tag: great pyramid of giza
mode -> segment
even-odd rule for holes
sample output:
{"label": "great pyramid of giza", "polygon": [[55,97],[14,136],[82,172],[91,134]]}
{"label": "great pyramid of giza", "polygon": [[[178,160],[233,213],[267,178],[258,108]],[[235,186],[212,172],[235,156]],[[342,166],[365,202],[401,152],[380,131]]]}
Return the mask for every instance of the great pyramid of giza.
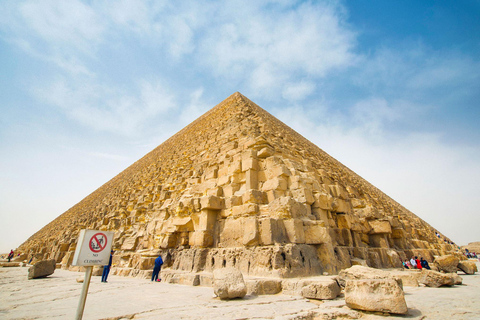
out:
{"label": "great pyramid of giza", "polygon": [[456,252],[456,246],[432,227],[283,123],[239,93],[235,93],[183,129],[40,230],[20,246],[19,251],[36,259],[54,258],[64,268],[74,269],[71,264],[80,229],[115,230],[113,274],[147,277],[157,253],[163,254],[166,269],[174,273],[207,273],[221,267],[232,266],[240,269],[244,275],[256,276],[289,277],[335,274],[359,261],[374,267],[398,267],[405,258],[418,255],[432,262],[433,256]]}

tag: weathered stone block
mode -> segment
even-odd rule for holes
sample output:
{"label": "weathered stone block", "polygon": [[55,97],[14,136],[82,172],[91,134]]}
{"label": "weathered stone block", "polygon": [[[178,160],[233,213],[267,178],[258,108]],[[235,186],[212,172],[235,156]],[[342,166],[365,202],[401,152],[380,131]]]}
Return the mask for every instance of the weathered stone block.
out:
{"label": "weathered stone block", "polygon": [[326,300],[330,300],[334,299],[339,295],[341,290],[340,287],[336,281],[332,279],[317,281],[307,286],[303,287],[301,291],[301,295],[305,298],[311,299]]}
{"label": "weathered stone block", "polygon": [[204,209],[208,209],[219,210],[223,208],[224,206],[223,200],[219,197],[213,196],[205,196],[200,199],[201,208]]}
{"label": "weathered stone block", "polygon": [[314,196],[315,201],[311,206],[320,208],[324,210],[333,210],[333,203],[334,199],[330,194],[324,193],[318,193],[314,194]]}
{"label": "weathered stone block", "polygon": [[478,270],[475,262],[473,261],[463,260],[458,263],[458,268],[464,272],[466,274],[470,274],[468,275],[476,274],[474,273],[479,271]]}
{"label": "weathered stone block", "polygon": [[351,308],[360,310],[385,312],[397,314],[406,314],[408,310],[403,291],[395,280],[385,279],[365,279],[361,280],[347,280],[345,288],[345,301],[347,306]]}
{"label": "weathered stone block", "polygon": [[223,268],[221,269],[217,269],[213,271],[213,286],[214,292],[220,299],[225,300],[236,298],[243,298],[247,292],[247,288],[244,281],[242,273],[237,269],[233,268]]}
{"label": "weathered stone block", "polygon": [[304,229],[305,239],[305,243],[308,244],[316,244],[329,243],[333,242],[326,227],[322,226],[322,224],[313,224],[309,225],[305,225],[305,231]]}
{"label": "weathered stone block", "polygon": [[370,233],[371,234],[380,234],[391,233],[392,231],[389,221],[385,220],[370,220],[368,222],[371,228]]}
{"label": "weathered stone block", "polygon": [[303,221],[298,219],[290,219],[286,220],[283,220],[283,221],[287,235],[288,238],[291,243],[305,243],[305,238]]}
{"label": "weathered stone block", "polygon": [[43,260],[36,263],[31,267],[28,270],[28,280],[33,279],[45,277],[50,275],[54,273],[56,267],[56,263],[55,259],[50,259],[52,260]]}
{"label": "weathered stone block", "polygon": [[250,189],[245,192],[242,196],[243,203],[250,203],[263,204],[267,203],[267,194],[264,192],[258,190]]}
{"label": "weathered stone block", "polygon": [[434,262],[437,266],[439,270],[447,273],[452,273],[457,271],[457,267],[459,262],[459,258],[458,258],[453,255],[445,255],[443,256],[436,256]]}

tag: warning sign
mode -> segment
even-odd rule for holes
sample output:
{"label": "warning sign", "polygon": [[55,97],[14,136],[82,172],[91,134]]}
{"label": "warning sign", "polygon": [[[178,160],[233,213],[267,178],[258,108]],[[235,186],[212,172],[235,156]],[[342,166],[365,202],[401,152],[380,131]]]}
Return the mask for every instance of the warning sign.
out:
{"label": "warning sign", "polygon": [[85,229],[80,231],[78,240],[72,265],[79,266],[108,265],[114,232],[110,231],[90,230]]}
{"label": "warning sign", "polygon": [[103,233],[96,233],[90,240],[90,244],[89,244],[91,251],[96,253],[100,252],[105,249],[106,246],[108,241],[106,235]]}

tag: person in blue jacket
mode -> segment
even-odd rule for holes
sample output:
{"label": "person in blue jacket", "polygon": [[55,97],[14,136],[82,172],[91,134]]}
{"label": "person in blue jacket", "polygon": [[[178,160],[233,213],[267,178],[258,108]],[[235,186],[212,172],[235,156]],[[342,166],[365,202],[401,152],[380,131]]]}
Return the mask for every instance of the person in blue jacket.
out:
{"label": "person in blue jacket", "polygon": [[101,282],[107,282],[107,280],[111,265],[112,265],[112,260],[114,251],[112,249],[110,256],[108,265],[105,265],[103,269],[102,279]]}
{"label": "person in blue jacket", "polygon": [[163,260],[160,254],[159,257],[156,258],[151,281],[155,281],[159,282],[162,280],[158,278],[159,272],[160,274],[161,267],[163,264]]}

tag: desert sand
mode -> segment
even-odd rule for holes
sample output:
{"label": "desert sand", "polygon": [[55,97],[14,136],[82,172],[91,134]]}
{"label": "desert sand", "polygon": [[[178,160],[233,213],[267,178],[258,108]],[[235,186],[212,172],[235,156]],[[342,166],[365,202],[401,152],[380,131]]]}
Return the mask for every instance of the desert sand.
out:
{"label": "desert sand", "polygon": [[[335,300],[322,302],[305,299],[301,297],[278,294],[257,296],[248,295],[242,299],[223,301],[214,297],[212,287],[196,287],[163,283],[154,283],[146,279],[132,278],[110,275],[107,283],[100,283],[100,277],[92,277],[85,308],[83,319],[374,319],[480,319],[480,274],[468,275],[458,272],[463,279],[463,285],[451,287],[432,288],[424,287],[404,287],[406,303],[409,309],[407,315],[401,316],[360,312],[352,310],[345,306],[344,298],[340,297]],[[82,286],[76,279],[83,279],[84,273],[57,269],[54,274],[46,278],[27,280],[28,267],[2,267],[0,271],[0,319],[74,319]]]}

